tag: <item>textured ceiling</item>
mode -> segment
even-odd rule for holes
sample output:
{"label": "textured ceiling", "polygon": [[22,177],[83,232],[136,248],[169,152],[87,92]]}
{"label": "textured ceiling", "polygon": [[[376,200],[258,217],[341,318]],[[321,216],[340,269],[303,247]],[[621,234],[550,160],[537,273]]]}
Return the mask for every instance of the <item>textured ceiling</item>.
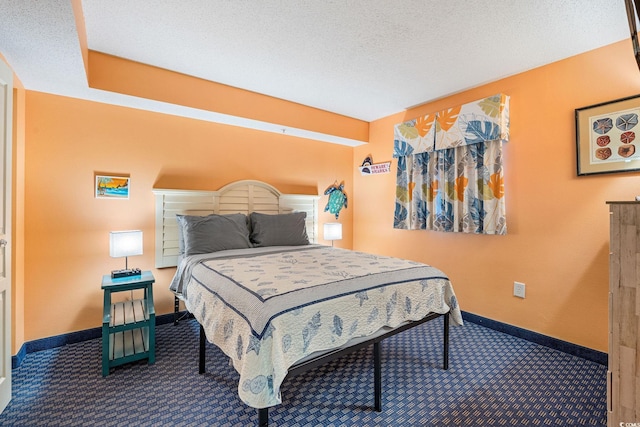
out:
{"label": "textured ceiling", "polygon": [[[90,49],[368,121],[377,119],[413,106],[628,38],[629,33],[623,0],[455,0],[443,1],[412,0],[110,0],[83,0],[88,45]],[[110,93],[88,88],[70,0],[0,0],[0,51],[11,64],[27,89],[101,101],[185,115],[191,114],[216,121],[215,114]]]}

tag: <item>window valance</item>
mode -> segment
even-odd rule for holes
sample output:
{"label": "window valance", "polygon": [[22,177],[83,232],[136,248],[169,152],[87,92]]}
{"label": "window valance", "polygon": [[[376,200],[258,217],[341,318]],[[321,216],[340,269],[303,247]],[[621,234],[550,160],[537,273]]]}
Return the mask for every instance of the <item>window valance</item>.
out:
{"label": "window valance", "polygon": [[505,196],[502,157],[503,142],[509,140],[509,97],[502,93],[470,103],[447,109],[396,125],[394,131],[394,157],[399,158],[396,181],[396,201],[394,215],[394,227],[400,229],[489,234],[506,234]]}
{"label": "window valance", "polygon": [[393,157],[400,157],[484,142],[497,141],[507,142],[509,138],[509,96],[502,94],[496,95],[427,115],[405,122],[396,125],[394,129],[394,150]]}

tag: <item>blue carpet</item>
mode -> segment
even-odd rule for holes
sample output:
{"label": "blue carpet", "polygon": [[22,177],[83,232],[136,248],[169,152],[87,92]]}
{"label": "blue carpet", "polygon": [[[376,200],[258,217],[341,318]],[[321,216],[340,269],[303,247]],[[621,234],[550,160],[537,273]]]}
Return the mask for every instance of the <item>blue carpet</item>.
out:
{"label": "blue carpet", "polygon": [[[442,320],[438,319],[385,340],[382,344],[383,359],[383,413],[373,411],[373,360],[371,347],[362,350],[302,375],[286,380],[283,386],[283,404],[269,411],[270,426],[537,426],[606,425],[606,366],[595,363],[468,322],[462,327],[451,327],[450,370],[442,371]],[[150,366],[141,361],[113,369],[108,377],[101,377],[101,339],[96,339],[28,354],[20,367],[13,370],[13,399],[0,418],[1,426],[244,426],[257,425],[257,411],[241,403],[236,394],[238,375],[218,348],[208,345],[207,373],[199,376],[197,367],[198,325],[193,319],[175,326],[168,324],[157,327],[156,363]]]}

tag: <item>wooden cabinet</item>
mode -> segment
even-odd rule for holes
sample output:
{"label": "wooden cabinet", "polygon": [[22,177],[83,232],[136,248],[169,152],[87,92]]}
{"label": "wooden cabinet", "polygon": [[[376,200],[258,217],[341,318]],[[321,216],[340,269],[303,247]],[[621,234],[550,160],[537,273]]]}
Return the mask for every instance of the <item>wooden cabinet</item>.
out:
{"label": "wooden cabinet", "polygon": [[627,423],[640,425],[640,352],[638,330],[640,319],[640,241],[640,202],[607,202],[610,209],[610,242],[609,315],[609,344],[607,384],[608,427],[616,427]]}
{"label": "wooden cabinet", "polygon": [[[106,377],[112,367],[147,358],[149,364],[155,363],[155,313],[152,286],[155,280],[150,271],[144,271],[141,275],[114,279],[107,275],[103,276],[102,287],[104,293],[102,339],[102,374]],[[129,291],[143,288],[143,298],[112,303],[111,294],[117,292]]]}

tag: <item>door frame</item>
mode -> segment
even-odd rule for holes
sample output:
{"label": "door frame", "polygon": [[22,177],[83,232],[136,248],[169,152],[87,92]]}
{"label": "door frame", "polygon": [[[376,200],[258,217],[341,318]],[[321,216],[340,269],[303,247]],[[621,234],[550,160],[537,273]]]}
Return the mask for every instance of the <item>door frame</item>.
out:
{"label": "door frame", "polygon": [[12,227],[12,155],[13,135],[12,131],[13,121],[13,70],[0,58],[0,111],[0,328],[0,413],[4,410],[11,400],[12,365],[11,361],[13,328],[12,327],[12,247],[11,243]]}

